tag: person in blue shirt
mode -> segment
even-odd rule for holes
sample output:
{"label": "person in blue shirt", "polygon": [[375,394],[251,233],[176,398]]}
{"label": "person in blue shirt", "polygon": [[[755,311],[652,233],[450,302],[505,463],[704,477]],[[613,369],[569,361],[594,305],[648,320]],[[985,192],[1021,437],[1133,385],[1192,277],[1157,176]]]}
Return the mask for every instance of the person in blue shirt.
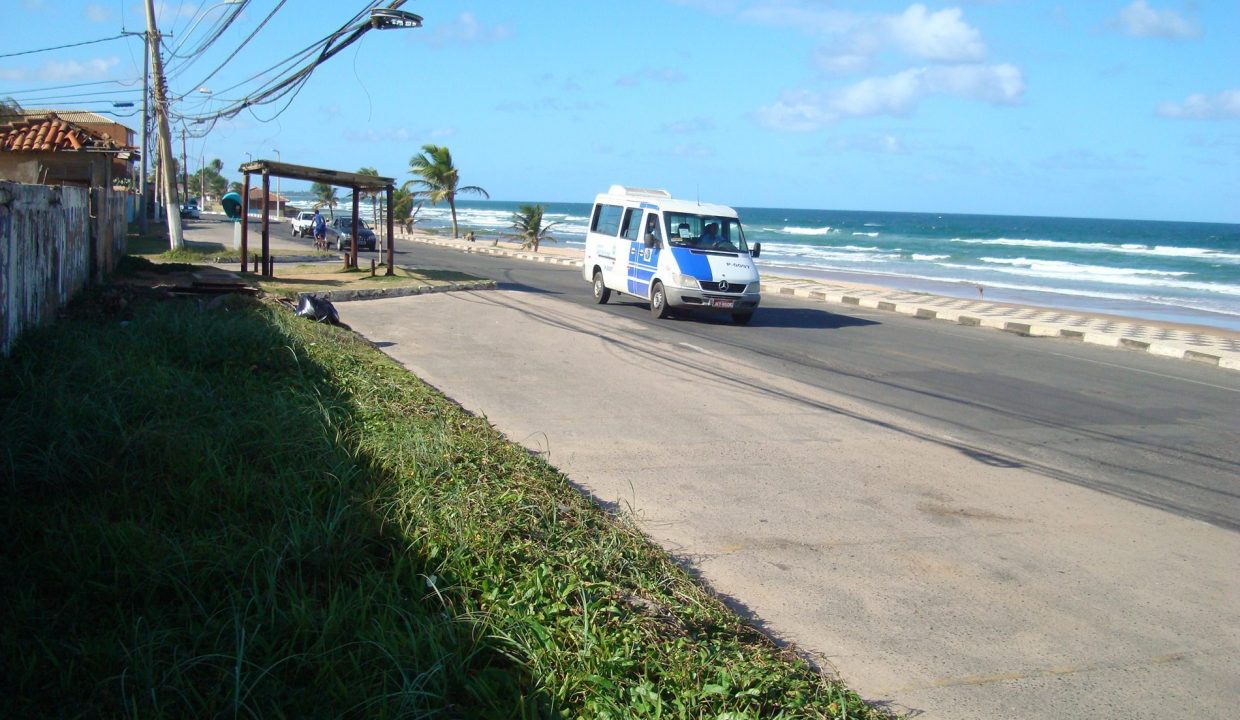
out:
{"label": "person in blue shirt", "polygon": [[312,222],[313,234],[315,241],[315,245],[316,249],[326,249],[326,224],[320,212],[316,208]]}

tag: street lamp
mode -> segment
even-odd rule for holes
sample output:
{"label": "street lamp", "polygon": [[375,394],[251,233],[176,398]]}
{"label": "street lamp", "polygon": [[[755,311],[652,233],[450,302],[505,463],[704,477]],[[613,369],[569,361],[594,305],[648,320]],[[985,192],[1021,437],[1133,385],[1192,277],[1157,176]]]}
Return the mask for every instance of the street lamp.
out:
{"label": "street lamp", "polygon": [[392,8],[373,8],[371,12],[370,24],[373,29],[395,29],[418,28],[422,27],[423,17],[410,12]]}

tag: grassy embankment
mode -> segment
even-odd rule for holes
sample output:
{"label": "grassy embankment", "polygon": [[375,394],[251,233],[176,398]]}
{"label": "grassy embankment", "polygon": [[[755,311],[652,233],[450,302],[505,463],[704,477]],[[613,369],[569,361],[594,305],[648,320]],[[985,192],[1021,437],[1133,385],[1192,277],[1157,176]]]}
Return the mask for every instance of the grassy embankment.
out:
{"label": "grassy embankment", "polygon": [[[276,296],[293,299],[301,292],[320,292],[338,290],[361,290],[400,287],[430,287],[477,280],[473,277],[459,272],[419,269],[396,266],[392,276],[385,275],[386,265],[379,264],[373,276],[369,267],[345,268],[333,263],[279,265],[276,277],[265,278],[249,275],[257,287]],[[122,261],[122,269],[138,273],[189,270],[194,263],[239,263],[239,254],[226,252],[222,244],[211,242],[188,242],[182,250],[168,251],[166,237],[131,235],[129,242],[130,255]],[[308,254],[334,258],[340,254],[310,250]]]}
{"label": "grassy embankment", "polygon": [[298,319],[277,303],[238,298],[209,310],[193,300],[109,302],[106,309],[88,298],[52,327],[29,333],[0,365],[0,460],[6,480],[0,505],[7,548],[0,562],[5,614],[0,630],[0,707],[4,716],[203,717],[878,717],[879,713],[748,628],[622,518],[609,517],[543,461],[511,443],[347,331]]}
{"label": "grassy embankment", "polygon": [[240,263],[240,253],[232,248],[216,242],[185,241],[182,250],[170,250],[166,229],[160,228],[157,232],[147,235],[139,235],[131,232],[127,242],[127,250],[130,255],[151,257],[158,256],[161,262],[199,263],[203,262]]}

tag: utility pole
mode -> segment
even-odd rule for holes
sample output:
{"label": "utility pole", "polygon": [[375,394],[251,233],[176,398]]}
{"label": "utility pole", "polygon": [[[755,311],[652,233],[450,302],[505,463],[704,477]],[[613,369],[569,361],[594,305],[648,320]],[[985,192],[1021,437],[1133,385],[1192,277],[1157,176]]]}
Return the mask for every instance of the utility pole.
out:
{"label": "utility pole", "polygon": [[149,81],[150,55],[150,44],[144,32],[144,85],[142,111],[140,191],[139,207],[140,211],[140,230],[144,236],[148,230],[148,216],[150,201],[148,197],[148,183],[147,170],[149,161],[148,152],[148,133],[149,111],[148,102],[150,94]]}
{"label": "utility pole", "polygon": [[185,201],[188,201],[188,172],[186,144],[186,130],[183,125],[182,132],[182,163],[183,197]]}
{"label": "utility pole", "polygon": [[167,90],[159,47],[160,37],[156,24],[153,0],[146,0],[145,5],[147,22],[148,46],[150,54],[151,70],[154,79],[155,111],[158,124],[157,131],[159,148],[161,184],[164,190],[170,245],[171,249],[176,250],[182,249],[184,245],[179,209],[175,202],[176,194],[175,183],[172,166],[174,157],[172,150],[168,117]]}

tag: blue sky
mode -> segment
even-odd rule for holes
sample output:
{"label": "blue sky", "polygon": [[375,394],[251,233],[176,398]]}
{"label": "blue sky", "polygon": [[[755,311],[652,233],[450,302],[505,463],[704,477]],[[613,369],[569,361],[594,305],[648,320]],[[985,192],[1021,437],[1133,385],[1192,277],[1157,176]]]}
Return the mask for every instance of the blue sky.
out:
{"label": "blue sky", "polygon": [[[1012,214],[1240,222],[1240,4],[1233,0],[1127,0],[1079,2],[831,2],[811,0],[667,0],[506,2],[464,0],[405,4],[426,19],[421,30],[372,31],[318,68],[292,102],[261,106],[211,125],[191,125],[188,157],[222,158],[229,176],[250,156],[345,170],[369,166],[405,181],[409,159],[425,142],[450,146],[465,183],[484,186],[496,200],[587,202],[612,183],[667,188],[674,194],[741,206]],[[275,0],[249,0],[235,22],[198,59],[168,59],[176,112],[195,115],[221,108],[259,83],[245,80],[323,38],[365,7],[363,2],[300,0],[286,3],[248,43],[243,42],[279,3]],[[12,96],[24,105],[110,109],[112,101],[139,99],[143,47],[136,37],[0,59],[0,96]],[[8,40],[0,55],[93,40],[144,28],[143,4],[128,0],[10,0]],[[158,4],[166,47],[183,52],[199,43],[231,8],[218,1]]]}

